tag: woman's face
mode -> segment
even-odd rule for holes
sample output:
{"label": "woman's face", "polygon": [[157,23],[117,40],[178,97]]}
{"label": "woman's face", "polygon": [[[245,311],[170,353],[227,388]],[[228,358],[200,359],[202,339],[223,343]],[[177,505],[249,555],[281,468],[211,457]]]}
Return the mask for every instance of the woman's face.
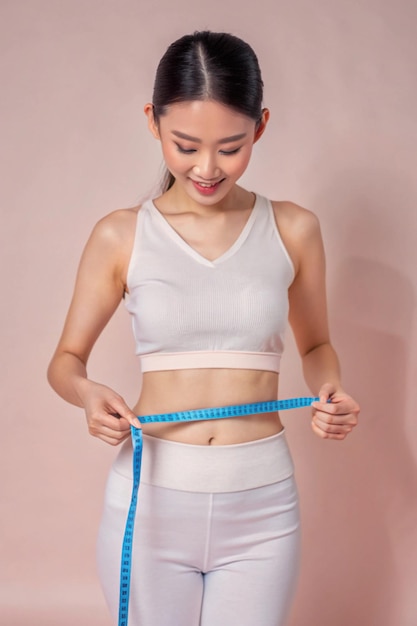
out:
{"label": "woman's face", "polygon": [[146,105],[145,111],[148,116],[150,130],[161,142],[164,159],[169,170],[175,177],[177,186],[181,186],[188,196],[199,203],[208,205],[215,204],[225,197],[245,171],[249,162],[254,142],[261,136],[269,116],[268,110],[264,110],[261,124],[257,126],[254,120],[226,106],[211,100],[176,103],[170,106],[166,114],[160,117],[157,125],[154,119],[152,105]]}

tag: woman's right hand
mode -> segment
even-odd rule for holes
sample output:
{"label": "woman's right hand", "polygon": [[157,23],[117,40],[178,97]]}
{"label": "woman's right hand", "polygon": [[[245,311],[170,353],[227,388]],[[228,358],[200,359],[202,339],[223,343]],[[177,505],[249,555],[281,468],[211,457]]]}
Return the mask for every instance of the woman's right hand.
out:
{"label": "woman's right hand", "polygon": [[82,398],[87,420],[89,433],[93,436],[97,437],[107,443],[114,446],[118,445],[129,437],[131,425],[137,428],[142,428],[137,417],[126,404],[122,397],[107,386],[89,380],[85,380],[84,388],[80,396]]}

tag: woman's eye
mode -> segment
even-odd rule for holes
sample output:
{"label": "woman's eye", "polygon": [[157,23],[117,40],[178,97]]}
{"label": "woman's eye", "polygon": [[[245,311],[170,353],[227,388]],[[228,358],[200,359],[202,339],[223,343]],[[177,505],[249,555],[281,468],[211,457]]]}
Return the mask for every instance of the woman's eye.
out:
{"label": "woman's eye", "polygon": [[176,146],[179,152],[183,154],[191,154],[195,152],[195,149],[186,149],[182,147],[178,144],[176,144]]}
{"label": "woman's eye", "polygon": [[232,155],[237,154],[240,150],[240,148],[236,148],[236,149],[228,151],[223,151],[225,150],[220,151],[220,154],[225,155]]}
{"label": "woman's eye", "polygon": [[[197,150],[193,148],[186,149],[179,144],[175,143],[176,146],[178,151],[182,154],[189,155],[195,153]],[[227,151],[225,150],[220,150],[219,153],[221,155],[228,156],[236,154],[239,152],[241,148],[240,147],[235,149]]]}

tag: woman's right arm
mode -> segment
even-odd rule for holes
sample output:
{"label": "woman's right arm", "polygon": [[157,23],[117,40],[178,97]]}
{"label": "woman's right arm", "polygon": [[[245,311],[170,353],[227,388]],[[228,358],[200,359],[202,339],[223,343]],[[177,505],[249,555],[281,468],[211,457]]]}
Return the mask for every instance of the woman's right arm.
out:
{"label": "woman's right arm", "polygon": [[78,270],[74,292],[61,337],[48,369],[48,380],[56,392],[67,401],[85,410],[90,433],[115,446],[130,435],[130,425],[141,427],[138,419],[119,395],[109,388],[91,380],[87,377],[87,362],[94,344],[118,306],[126,288],[126,275],[135,232],[136,214],[135,210],[124,210],[114,212],[101,220],[94,229],[84,250]]}

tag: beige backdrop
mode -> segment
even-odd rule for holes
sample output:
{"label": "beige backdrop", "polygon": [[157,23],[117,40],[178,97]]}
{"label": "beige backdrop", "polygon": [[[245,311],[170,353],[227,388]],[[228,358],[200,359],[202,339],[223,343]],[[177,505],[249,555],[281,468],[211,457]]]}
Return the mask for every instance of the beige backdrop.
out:
{"label": "beige backdrop", "polygon": [[[194,29],[226,30],[248,39],[258,53],[266,85],[265,103],[272,110],[271,122],[243,182],[250,188],[276,199],[291,199],[316,211],[321,218],[328,257],[329,304],[334,342],[342,359],[346,387],[362,404],[361,427],[344,443],[323,442],[312,434],[305,410],[284,415],[296,464],[302,502],[304,555],[301,579],[290,626],[414,626],[417,622],[416,406],[417,352],[416,334],[417,200],[417,103],[415,26],[417,15],[415,0],[259,0],[255,2],[215,0],[202,4],[184,0],[1,0],[1,249],[1,367],[0,622],[6,626],[109,626],[109,621],[95,574],[95,538],[106,474],[115,450],[88,436],[82,412],[59,399],[46,385],[45,371],[64,320],[82,247],[96,219],[112,209],[133,205],[151,190],[158,177],[160,157],[157,143],[148,135],[141,107],[150,99],[155,65],[170,41]],[[90,367],[93,377],[112,386],[133,403],[138,376],[127,313],[121,308],[99,342]],[[293,342],[290,338],[283,368],[282,397],[306,392]]]}

